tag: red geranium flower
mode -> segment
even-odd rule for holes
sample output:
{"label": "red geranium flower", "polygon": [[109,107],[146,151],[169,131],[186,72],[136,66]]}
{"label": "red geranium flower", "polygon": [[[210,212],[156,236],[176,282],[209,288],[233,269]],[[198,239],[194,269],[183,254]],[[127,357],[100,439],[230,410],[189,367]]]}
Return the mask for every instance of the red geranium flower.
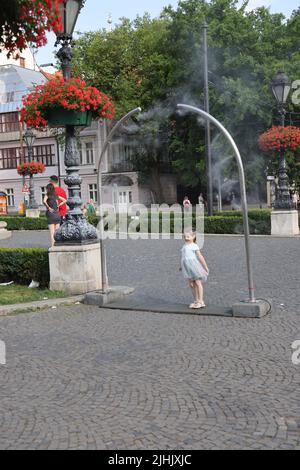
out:
{"label": "red geranium flower", "polygon": [[27,162],[17,166],[17,171],[19,175],[26,176],[40,174],[44,173],[46,169],[45,165],[43,163],[35,161],[31,161],[33,162]]}
{"label": "red geranium flower", "polygon": [[62,20],[60,12],[60,6],[64,0],[19,0],[15,2],[15,7],[11,10],[15,12],[15,16],[2,26],[2,30],[0,36],[0,43],[2,47],[8,51],[8,56],[20,50],[26,49],[27,43],[31,43],[36,47],[41,47],[47,43],[46,32],[51,31],[57,32],[62,31]]}
{"label": "red geranium flower", "polygon": [[297,150],[300,146],[300,128],[293,126],[274,126],[259,137],[259,144],[260,148],[264,151],[275,151],[283,149]]}

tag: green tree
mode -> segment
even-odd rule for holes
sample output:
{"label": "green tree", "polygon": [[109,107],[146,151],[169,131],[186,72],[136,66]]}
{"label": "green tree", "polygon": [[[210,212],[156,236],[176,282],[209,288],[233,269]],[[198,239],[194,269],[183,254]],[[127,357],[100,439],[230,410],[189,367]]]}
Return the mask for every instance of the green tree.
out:
{"label": "green tree", "polygon": [[[258,135],[276,121],[276,107],[268,85],[278,69],[284,69],[294,80],[300,76],[300,47],[298,34],[300,26],[300,9],[296,10],[287,21],[282,14],[272,14],[269,9],[263,7],[252,11],[247,10],[247,0],[240,6],[238,0],[211,0],[210,4],[202,0],[180,0],[177,8],[166,7],[158,19],[152,19],[147,15],[132,22],[123,18],[118,26],[110,33],[104,30],[83,35],[77,42],[75,53],[75,69],[91,83],[98,86],[116,100],[119,116],[140,104],[146,111],[159,105],[159,110],[168,110],[155,123],[155,113],[150,113],[154,122],[141,126],[141,137],[135,163],[147,175],[151,176],[159,167],[158,163],[163,159],[171,160],[179,181],[184,186],[204,192],[206,183],[205,170],[205,147],[203,125],[194,115],[179,116],[174,113],[176,103],[183,102],[203,107],[203,58],[202,27],[205,17],[209,25],[209,53],[211,112],[229,128],[239,146],[245,165],[248,189],[257,192],[264,183],[268,158],[261,153],[257,145]],[[231,154],[221,139],[220,149],[215,154],[216,163]],[[233,178],[237,167],[230,163],[223,171],[225,176]],[[293,180],[297,178],[296,156],[291,156]],[[165,137],[158,140],[158,147],[148,145],[158,134]],[[298,111],[291,103],[290,111]]]}

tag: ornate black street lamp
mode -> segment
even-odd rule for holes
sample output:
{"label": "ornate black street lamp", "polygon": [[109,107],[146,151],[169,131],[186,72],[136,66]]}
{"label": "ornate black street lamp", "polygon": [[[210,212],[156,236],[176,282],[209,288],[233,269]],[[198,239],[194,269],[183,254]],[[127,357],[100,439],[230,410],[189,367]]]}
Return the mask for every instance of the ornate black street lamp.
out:
{"label": "ornate black street lamp", "polygon": [[[75,131],[75,126],[66,124],[65,152],[65,164],[67,176],[66,175],[65,182],[68,187],[69,198],[67,203],[70,209],[65,219],[55,235],[56,245],[61,244],[71,244],[69,245],[95,243],[98,239],[98,235],[97,231],[93,226],[89,224],[81,209],[82,203],[80,193],[82,180],[79,174],[80,158]],[[63,30],[57,36],[56,46],[60,45],[62,46],[57,55],[61,63],[64,78],[67,82],[71,77],[71,70],[73,39],[73,34],[78,16],[86,0],[64,0],[60,7],[63,21]]]}
{"label": "ornate black street lamp", "polygon": [[[29,163],[33,161],[34,151],[33,153],[34,143],[36,138],[34,133],[32,129],[31,128],[27,128],[25,133],[23,137],[23,139],[27,147],[28,153],[28,159]],[[30,175],[29,198],[29,202],[28,209],[38,209],[39,206],[35,200],[34,187],[34,182],[33,175]]]}
{"label": "ornate black street lamp", "polygon": [[[290,195],[289,188],[289,184],[287,170],[287,164],[286,160],[285,151],[282,146],[280,156],[279,179],[279,185],[276,198],[275,204],[274,206],[276,210],[291,210],[294,208],[292,200]],[[292,86],[292,82],[285,73],[280,71],[273,80],[271,84],[271,88],[274,95],[276,99],[280,116],[281,125],[285,127],[286,107],[287,103]]]}

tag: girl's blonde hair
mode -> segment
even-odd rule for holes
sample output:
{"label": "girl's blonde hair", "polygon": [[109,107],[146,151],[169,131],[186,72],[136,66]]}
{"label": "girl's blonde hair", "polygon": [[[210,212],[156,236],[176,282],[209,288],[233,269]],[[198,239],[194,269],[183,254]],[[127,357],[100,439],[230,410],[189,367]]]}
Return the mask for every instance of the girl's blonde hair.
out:
{"label": "girl's blonde hair", "polygon": [[185,230],[183,235],[188,234],[192,234],[193,236],[193,242],[195,243],[197,240],[197,235],[196,231],[195,231],[191,228]]}

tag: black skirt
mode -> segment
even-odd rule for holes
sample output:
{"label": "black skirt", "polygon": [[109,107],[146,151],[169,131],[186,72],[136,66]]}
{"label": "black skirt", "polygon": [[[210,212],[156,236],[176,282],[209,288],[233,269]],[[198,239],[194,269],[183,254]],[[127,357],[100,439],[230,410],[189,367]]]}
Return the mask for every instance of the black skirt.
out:
{"label": "black skirt", "polygon": [[50,208],[53,209],[54,212],[50,212],[48,209],[46,213],[47,221],[48,225],[56,225],[60,224],[61,220],[61,215],[60,217],[59,210],[57,200],[57,199],[52,198],[48,198],[47,203]]}

